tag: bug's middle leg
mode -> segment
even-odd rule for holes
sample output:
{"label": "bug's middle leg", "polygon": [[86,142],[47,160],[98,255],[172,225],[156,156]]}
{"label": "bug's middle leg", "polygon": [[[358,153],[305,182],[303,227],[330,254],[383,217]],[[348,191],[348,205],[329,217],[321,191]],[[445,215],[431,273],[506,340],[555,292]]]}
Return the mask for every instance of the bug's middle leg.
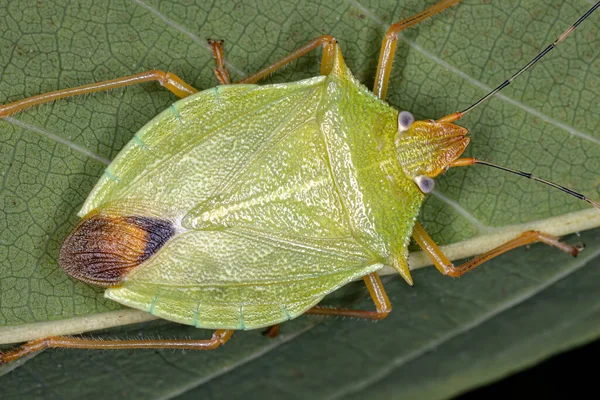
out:
{"label": "bug's middle leg", "polygon": [[269,76],[277,70],[317,48],[323,46],[322,62],[320,71],[321,75],[325,75],[329,74],[332,68],[334,59],[336,39],[328,35],[324,35],[317,38],[305,45],[297,49],[292,53],[269,66],[254,74],[237,82],[238,83],[255,83]]}
{"label": "bug's middle leg", "polygon": [[377,273],[371,273],[363,278],[370,295],[374,302],[376,307],[376,311],[358,310],[338,308],[331,308],[320,306],[316,306],[309,310],[306,314],[350,317],[356,318],[376,320],[384,319],[391,312],[392,308],[382,283]]}

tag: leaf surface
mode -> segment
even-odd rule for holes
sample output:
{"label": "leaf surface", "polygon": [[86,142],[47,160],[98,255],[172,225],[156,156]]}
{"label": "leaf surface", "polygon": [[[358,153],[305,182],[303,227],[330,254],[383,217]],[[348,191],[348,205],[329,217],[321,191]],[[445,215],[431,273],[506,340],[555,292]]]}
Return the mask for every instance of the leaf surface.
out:
{"label": "leaf surface", "polygon": [[[433,268],[415,274],[416,288],[410,289],[395,277],[387,286],[395,308],[392,318],[375,325],[355,321],[296,322],[274,343],[255,333],[239,333],[227,348],[215,354],[127,353],[45,352],[2,380],[12,382],[6,393],[17,398],[27,380],[44,371],[44,384],[65,398],[76,393],[52,367],[60,364],[91,391],[125,372],[134,374],[114,385],[114,391],[167,399],[204,390],[241,396],[244,390],[307,394],[307,388],[321,388],[323,396],[391,395],[399,389],[414,397],[441,398],[523,367],[557,351],[597,336],[598,304],[594,298],[600,240],[595,230],[586,235],[587,250],[576,260],[541,245],[513,252],[457,281],[438,276]],[[0,1],[0,104],[45,92],[157,68],[173,72],[199,89],[217,84],[205,38],[224,39],[227,64],[235,80],[247,76],[324,33],[339,39],[348,65],[365,85],[372,86],[381,39],[390,24],[424,9],[423,1],[315,1],[157,2],[136,0],[106,3],[81,1],[32,3]],[[16,328],[102,313],[121,307],[102,298],[102,291],[67,278],[56,262],[61,241],[77,222],[76,213],[106,165],[139,128],[176,99],[155,83],[46,104],[0,121],[0,326]],[[600,164],[600,57],[600,17],[594,15],[558,48],[499,95],[460,122],[472,131],[472,144],[465,154],[530,172],[597,199]],[[587,10],[591,1],[566,2],[534,0],[481,2],[469,0],[404,33],[396,57],[387,100],[394,106],[412,111],[418,118],[438,118],[468,106],[522,66]],[[435,240],[444,245],[493,236],[501,228],[563,215],[567,221],[587,204],[531,181],[479,166],[453,169],[438,179],[436,193],[426,203],[420,219]],[[270,77],[271,82],[293,81],[319,74],[317,51]],[[184,327],[149,325],[141,331],[168,336],[207,334]],[[165,373],[164,389],[152,390],[145,380],[159,369]],[[81,364],[106,371],[83,379]],[[331,353],[331,364],[317,376]],[[542,346],[536,339],[546,331]],[[350,293],[364,293],[358,286]]]}

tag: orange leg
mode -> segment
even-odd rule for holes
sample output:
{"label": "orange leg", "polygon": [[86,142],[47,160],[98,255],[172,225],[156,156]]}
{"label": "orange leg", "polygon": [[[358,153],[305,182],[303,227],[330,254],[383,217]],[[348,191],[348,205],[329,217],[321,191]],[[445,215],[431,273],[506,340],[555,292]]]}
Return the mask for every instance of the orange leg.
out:
{"label": "orange leg", "polygon": [[27,98],[11,103],[0,106],[0,118],[8,116],[30,107],[64,98],[122,87],[135,84],[152,81],[157,81],[163,86],[181,98],[186,97],[197,92],[197,90],[190,86],[177,76],[171,73],[157,70],[152,70],[136,74],[107,81],[99,82],[68,89],[64,89]]}
{"label": "orange leg", "polygon": [[216,67],[214,70],[216,76],[220,83],[224,85],[231,84],[230,75],[226,67],[224,62],[223,41],[218,39],[217,41],[209,39],[208,43],[211,47],[216,65]]}
{"label": "orange leg", "polygon": [[267,77],[280,68],[301,57],[320,46],[323,46],[323,51],[320,75],[327,75],[331,70],[333,64],[336,39],[329,35],[325,35],[319,37],[302,47],[296,50],[287,56],[249,77],[245,78],[237,83],[255,83]]}
{"label": "orange leg", "polygon": [[380,320],[385,318],[391,312],[392,308],[379,276],[375,273],[371,273],[363,278],[370,295],[374,302],[376,307],[376,311],[356,310],[349,309],[331,308],[320,306],[313,307],[306,314],[334,316],[341,316],[365,319]]}
{"label": "orange leg", "polygon": [[385,99],[389,82],[394,57],[397,46],[398,36],[401,31],[418,23],[434,15],[459,2],[461,0],[442,0],[420,13],[392,25],[387,32],[382,43],[379,61],[373,91],[380,99]]}
{"label": "orange leg", "polygon": [[[34,96],[11,103],[0,105],[0,118],[9,116],[30,107],[64,98],[107,90],[152,81],[157,81],[180,98],[186,97],[198,91],[186,83],[179,77],[171,73],[158,70],[152,70],[111,80],[56,91]],[[298,49],[289,55],[255,74],[240,81],[239,83],[254,83],[268,76],[278,69],[322,45],[324,48],[321,67],[321,74],[328,74],[331,70],[334,57],[335,41],[333,37],[325,35],[317,38],[308,44]],[[210,41],[216,64],[215,72],[220,82],[224,84],[231,83],[229,74],[224,64],[222,41]]]}
{"label": "orange leg", "polygon": [[265,336],[271,338],[275,338],[279,335],[280,331],[280,324],[276,324],[276,325],[271,326],[261,333]]}
{"label": "orange leg", "polygon": [[[392,25],[387,32],[383,42],[375,81],[374,92],[378,97],[385,99],[394,56],[397,45],[398,35],[401,31],[426,19],[461,1],[459,0],[442,0],[421,13]],[[255,74],[240,81],[237,83],[255,83],[268,76],[278,69],[297,59],[322,45],[324,48],[321,65],[321,74],[326,75],[330,72],[333,64],[336,39],[328,35],[324,35],[319,37],[280,60]]]}
{"label": "orange leg", "polygon": [[226,343],[232,336],[234,330],[216,330],[213,334],[211,339],[203,340],[99,340],[71,337],[63,337],[59,336],[40,339],[25,343],[24,345],[17,349],[6,353],[0,354],[0,365],[16,360],[29,354],[49,348],[107,349],[156,349],[160,348],[167,349],[200,350],[212,350]]}
{"label": "orange leg", "polygon": [[[157,81],[176,95],[183,98],[198,91],[173,74],[157,70],[153,70],[116,79],[38,95],[0,106],[0,118],[8,116],[32,106],[68,97],[101,91],[151,81]],[[441,0],[433,6],[414,16],[392,25],[384,38],[376,76],[374,91],[380,98],[385,98],[386,94],[399,32],[422,21],[427,18],[440,12],[450,6],[459,2],[461,0]],[[331,36],[323,35],[266,68],[251,76],[239,81],[239,83],[255,83],[268,76],[278,69],[297,59],[320,46],[324,47],[321,65],[321,74],[325,75],[330,72],[333,64],[336,39]],[[209,41],[216,63],[215,73],[222,84],[230,84],[229,74],[224,64],[222,45],[222,41]]]}
{"label": "orange leg", "polygon": [[447,258],[426,232],[422,226],[417,222],[413,231],[413,237],[417,243],[433,262],[435,266],[442,274],[454,277],[458,277],[495,257],[515,248],[537,242],[541,242],[559,249],[568,254],[575,256],[583,249],[582,245],[572,246],[559,241],[557,237],[536,231],[527,231],[515,238],[459,266],[454,266],[451,261]]}

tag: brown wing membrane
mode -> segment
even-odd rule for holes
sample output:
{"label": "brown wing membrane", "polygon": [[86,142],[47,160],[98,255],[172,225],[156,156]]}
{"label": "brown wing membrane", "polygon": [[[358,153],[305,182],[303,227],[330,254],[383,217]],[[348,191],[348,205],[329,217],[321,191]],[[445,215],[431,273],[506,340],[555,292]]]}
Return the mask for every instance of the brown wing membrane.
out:
{"label": "brown wing membrane", "polygon": [[82,220],[68,236],[61,247],[59,262],[64,271],[70,276],[85,282],[105,287],[117,286],[125,276],[156,252],[172,237],[175,232],[171,222],[151,217],[131,216],[112,216],[100,214],[95,214]]}

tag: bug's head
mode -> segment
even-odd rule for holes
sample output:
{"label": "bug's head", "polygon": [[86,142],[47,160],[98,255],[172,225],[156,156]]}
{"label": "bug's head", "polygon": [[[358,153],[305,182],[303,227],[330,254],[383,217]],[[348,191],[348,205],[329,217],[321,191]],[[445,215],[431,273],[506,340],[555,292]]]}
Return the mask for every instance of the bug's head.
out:
{"label": "bug's head", "polygon": [[[424,185],[421,189],[425,194],[434,189],[431,182],[431,190],[427,190],[427,178],[434,178],[447,169],[453,161],[460,157],[470,142],[468,135],[469,131],[465,128],[448,122],[424,121],[415,121],[411,113],[402,110],[398,117],[398,132],[396,140],[397,157],[405,173],[414,179],[420,187]],[[425,180],[422,184],[419,180]]]}

